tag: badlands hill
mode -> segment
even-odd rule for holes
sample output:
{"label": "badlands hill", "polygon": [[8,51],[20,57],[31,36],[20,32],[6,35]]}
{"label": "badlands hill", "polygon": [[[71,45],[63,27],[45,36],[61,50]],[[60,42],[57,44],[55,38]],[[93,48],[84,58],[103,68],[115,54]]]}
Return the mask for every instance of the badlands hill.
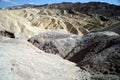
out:
{"label": "badlands hill", "polygon": [[120,22],[120,6],[111,5],[106,3],[99,3],[95,2],[85,3],[65,3],[66,2],[62,3],[47,5],[39,5],[41,6],[35,5],[27,5],[29,4],[13,7],[4,10],[0,10],[0,16],[1,14],[0,21],[0,31],[2,31],[2,33],[1,34],[5,32],[9,32],[14,34],[15,38],[25,38],[27,39],[31,37],[47,30],[56,29],[63,29],[71,33],[76,34],[82,35],[88,33],[92,31],[98,31],[107,27],[109,27]]}
{"label": "badlands hill", "polygon": [[41,5],[32,5],[28,4],[17,6],[12,7],[5,9],[0,9],[0,80],[120,80],[120,23],[120,6],[113,5],[105,3],[94,2],[86,3],[68,3],[64,2],[60,3]]}

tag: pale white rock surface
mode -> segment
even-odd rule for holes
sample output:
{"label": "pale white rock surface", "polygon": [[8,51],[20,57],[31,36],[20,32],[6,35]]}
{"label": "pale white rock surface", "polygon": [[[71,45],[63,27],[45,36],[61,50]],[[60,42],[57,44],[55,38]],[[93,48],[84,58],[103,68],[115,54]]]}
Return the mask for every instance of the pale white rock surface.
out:
{"label": "pale white rock surface", "polygon": [[46,53],[40,50],[32,45],[26,41],[24,40],[9,39],[2,38],[0,41],[0,80],[90,80],[91,75],[87,72],[83,70],[76,66],[76,64],[63,59],[57,55],[49,54]]}

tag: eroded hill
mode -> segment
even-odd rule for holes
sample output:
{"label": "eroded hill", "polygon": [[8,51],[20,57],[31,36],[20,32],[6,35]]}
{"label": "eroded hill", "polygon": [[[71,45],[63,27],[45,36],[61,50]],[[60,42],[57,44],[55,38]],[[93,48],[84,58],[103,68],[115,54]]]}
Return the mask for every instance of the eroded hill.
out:
{"label": "eroded hill", "polygon": [[[95,31],[103,29],[119,22],[120,22],[120,17],[118,13],[120,12],[119,6],[111,5],[103,3],[88,3],[84,4],[78,3],[59,3],[61,4],[56,4],[37,6],[32,6],[26,5],[19,7],[14,7],[9,9],[1,10],[0,11],[1,18],[0,19],[0,31],[5,31],[12,32],[15,36],[15,38],[29,38],[34,35],[36,35],[47,30],[56,29],[63,29],[72,33],[82,35],[88,33],[92,31]],[[99,12],[99,11],[103,10],[105,14],[111,14],[108,16],[101,14],[103,12]],[[95,13],[96,10],[98,12],[100,13],[96,13]],[[116,15],[115,12],[114,12],[116,9]],[[106,11],[109,10],[109,12]],[[89,8],[91,9],[88,9]]]}

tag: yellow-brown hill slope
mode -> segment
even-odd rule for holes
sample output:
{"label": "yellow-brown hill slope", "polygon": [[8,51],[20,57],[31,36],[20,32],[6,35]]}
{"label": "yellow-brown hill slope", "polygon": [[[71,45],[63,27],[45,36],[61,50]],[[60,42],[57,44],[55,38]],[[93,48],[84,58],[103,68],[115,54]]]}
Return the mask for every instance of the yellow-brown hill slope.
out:
{"label": "yellow-brown hill slope", "polygon": [[15,38],[23,38],[27,39],[34,35],[36,35],[47,30],[56,29],[63,29],[68,31],[72,33],[81,35],[85,34],[89,32],[98,30],[103,29],[110,26],[115,23],[120,22],[119,19],[109,18],[103,15],[95,14],[87,15],[89,14],[82,13],[78,11],[72,9],[72,11],[65,9],[56,8],[52,6],[52,8],[49,6],[42,6],[44,7],[40,7],[28,8],[30,7],[20,9],[4,10],[0,10],[0,16],[1,14],[0,21],[0,31],[5,31],[12,32],[15,36]]}

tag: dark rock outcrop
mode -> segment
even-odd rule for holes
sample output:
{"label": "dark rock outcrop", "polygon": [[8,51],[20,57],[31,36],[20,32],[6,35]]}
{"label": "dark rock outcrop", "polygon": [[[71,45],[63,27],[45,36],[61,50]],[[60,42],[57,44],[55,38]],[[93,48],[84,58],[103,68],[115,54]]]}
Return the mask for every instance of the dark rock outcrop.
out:
{"label": "dark rock outcrop", "polygon": [[64,58],[69,60],[78,64],[78,66],[84,69],[92,74],[93,74],[93,79],[95,79],[112,80],[111,77],[113,77],[113,79],[119,80],[120,78],[120,68],[119,70],[120,65],[119,60],[120,62],[120,36],[117,34],[113,32],[107,31],[109,32],[103,32],[91,33],[84,36],[80,36],[67,33],[64,32],[64,33],[56,31],[49,31],[51,32],[44,33],[37,36],[33,37],[27,41],[31,42],[34,45],[43,50],[46,52],[51,52],[49,53],[57,54]]}
{"label": "dark rock outcrop", "polygon": [[68,58],[66,58],[71,56],[68,56],[68,55],[76,45],[76,42],[74,38],[71,38],[76,36],[76,37],[78,36],[74,35],[62,30],[52,30],[47,32],[46,32],[31,38],[32,39],[27,40],[30,42],[34,45],[40,49],[45,51],[46,52],[56,54],[58,54],[64,58],[70,59]]}
{"label": "dark rock outcrop", "polygon": [[0,31],[0,35],[7,37],[14,38],[15,38],[15,37],[14,33],[7,31]]}
{"label": "dark rock outcrop", "polygon": [[[119,71],[120,63],[120,36],[114,35],[114,34],[109,32],[109,33],[106,34],[105,32],[102,33],[92,33],[85,36],[83,36],[85,37],[83,38],[88,37],[88,39],[86,39],[85,43],[83,41],[83,45],[84,43],[88,44],[87,47],[82,50],[80,50],[80,52],[73,56],[70,60],[77,63],[78,65],[79,66],[83,68],[88,71],[94,75],[94,79],[98,78],[104,80],[119,80],[120,78],[120,69]],[[110,77],[115,75],[119,77],[112,77],[112,78]],[[84,55],[83,57],[80,55],[82,54]],[[101,74],[105,75],[101,77]],[[81,57],[83,58],[81,59],[80,59]]]}

